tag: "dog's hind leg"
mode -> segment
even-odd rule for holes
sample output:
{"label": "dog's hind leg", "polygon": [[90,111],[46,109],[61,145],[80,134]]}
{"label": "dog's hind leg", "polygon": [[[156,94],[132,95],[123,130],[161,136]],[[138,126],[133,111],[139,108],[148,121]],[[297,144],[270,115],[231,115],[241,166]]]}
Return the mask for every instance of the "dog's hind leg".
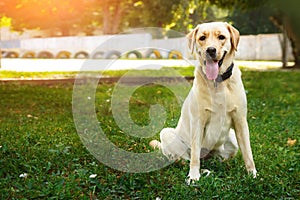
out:
{"label": "dog's hind leg", "polygon": [[150,146],[161,149],[164,155],[166,156],[170,159],[175,160],[181,158],[189,160],[190,158],[189,149],[188,147],[177,135],[174,128],[165,128],[160,132],[160,136],[161,142],[154,140],[150,142]]}
{"label": "dog's hind leg", "polygon": [[231,158],[235,156],[238,151],[238,145],[237,140],[235,135],[235,131],[232,129],[230,129],[229,134],[229,136],[226,142],[218,148],[218,149],[214,151],[214,154],[223,157],[221,158],[226,160]]}

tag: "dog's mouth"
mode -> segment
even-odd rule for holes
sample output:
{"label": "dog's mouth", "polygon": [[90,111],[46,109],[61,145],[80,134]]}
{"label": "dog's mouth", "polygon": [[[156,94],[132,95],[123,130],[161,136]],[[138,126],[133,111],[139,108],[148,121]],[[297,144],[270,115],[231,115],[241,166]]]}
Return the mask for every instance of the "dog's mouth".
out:
{"label": "dog's mouth", "polygon": [[207,56],[205,63],[206,66],[205,69],[207,79],[212,80],[216,80],[218,76],[219,72],[219,68],[220,68],[223,62],[225,56],[227,52],[225,51],[221,59],[219,60],[218,60],[214,58],[214,59],[209,56]]}
{"label": "dog's mouth", "polygon": [[219,64],[218,60],[208,59],[207,59],[205,63],[206,67],[205,66],[205,70],[207,78],[207,79],[211,80],[215,80],[217,77],[219,73],[219,67],[218,62]]}

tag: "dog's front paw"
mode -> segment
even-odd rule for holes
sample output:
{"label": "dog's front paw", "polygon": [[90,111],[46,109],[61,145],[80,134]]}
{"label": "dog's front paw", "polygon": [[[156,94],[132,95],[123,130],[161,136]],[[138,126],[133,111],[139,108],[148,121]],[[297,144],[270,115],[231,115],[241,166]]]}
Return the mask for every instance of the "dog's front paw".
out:
{"label": "dog's front paw", "polygon": [[254,169],[250,171],[249,170],[249,174],[250,174],[254,177],[252,178],[256,178],[258,176],[257,171],[258,170]]}
{"label": "dog's front paw", "polygon": [[189,185],[193,184],[200,179],[200,174],[199,169],[195,167],[196,168],[190,168],[190,170],[188,175],[186,179],[186,184]]}
{"label": "dog's front paw", "polygon": [[192,176],[188,175],[185,181],[185,182],[188,186],[192,186],[195,185],[196,181],[199,181],[200,176],[199,174],[199,178],[192,178],[190,177]]}
{"label": "dog's front paw", "polygon": [[195,182],[199,180],[201,176],[201,174],[204,174],[205,176],[206,177],[210,175],[211,173],[212,172],[206,169],[201,169],[201,173],[200,175],[199,170],[195,169],[191,170],[193,169],[191,169],[188,176],[187,175],[186,181],[185,181],[187,185],[191,185],[195,184]]}

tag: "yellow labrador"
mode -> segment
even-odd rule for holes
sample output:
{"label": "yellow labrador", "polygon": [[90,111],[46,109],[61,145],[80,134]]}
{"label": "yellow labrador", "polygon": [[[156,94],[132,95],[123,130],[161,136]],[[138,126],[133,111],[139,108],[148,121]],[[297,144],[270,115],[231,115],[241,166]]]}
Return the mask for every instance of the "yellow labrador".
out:
{"label": "yellow labrador", "polygon": [[163,154],[173,159],[183,158],[190,161],[190,168],[187,180],[188,184],[200,179],[200,158],[216,155],[226,159],[234,157],[238,150],[238,146],[240,147],[247,171],[251,173],[256,177],[256,169],[253,159],[249,136],[249,132],[247,120],[247,102],[243,84],[241,78],[241,73],[238,67],[234,67],[233,61],[239,40],[239,32],[232,26],[227,23],[219,22],[200,24],[187,35],[189,46],[192,52],[196,53],[199,64],[195,69],[194,74],[195,78],[190,92],[183,104],[179,121],[176,128],[166,128],[161,131],[160,136],[161,142],[155,140],[150,142],[150,146],[162,149]]}

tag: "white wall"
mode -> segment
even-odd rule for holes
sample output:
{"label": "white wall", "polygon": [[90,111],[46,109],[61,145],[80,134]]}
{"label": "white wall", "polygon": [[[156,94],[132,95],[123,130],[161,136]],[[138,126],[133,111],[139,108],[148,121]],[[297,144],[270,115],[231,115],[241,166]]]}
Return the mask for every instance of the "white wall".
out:
{"label": "white wall", "polygon": [[57,52],[62,50],[66,50],[74,53],[82,50],[90,53],[96,50],[101,51],[117,50],[121,52],[147,45],[151,39],[151,35],[147,34],[134,34],[130,35],[106,36],[75,37],[70,37],[48,38],[41,38],[29,39],[21,40],[20,45],[20,49],[24,51],[26,50],[37,51],[41,51],[45,50],[53,52]]}
{"label": "white wall", "polygon": [[[245,60],[281,60],[282,54],[281,42],[282,40],[282,34],[262,34],[258,35],[255,35],[241,36],[240,42],[238,48],[238,50],[236,54],[236,59]],[[293,60],[291,44],[289,42],[288,47],[288,56],[289,60]]]}
{"label": "white wall", "polygon": [[[166,57],[168,51],[172,50],[176,50],[182,53],[184,57],[190,57],[189,51],[187,47],[187,42],[185,37],[173,39],[152,39],[151,34],[130,34],[128,35],[106,36],[71,37],[45,38],[28,39],[8,41],[1,41],[0,46],[3,49],[13,49],[18,51],[22,54],[26,51],[50,51],[55,54],[60,51],[64,50],[69,51],[73,54],[79,51],[86,51],[91,54],[94,51],[101,51],[105,52],[111,50],[117,50],[123,53],[134,49],[138,49],[143,52],[146,49],[151,47],[161,49],[163,57]],[[243,60],[281,60],[281,56],[282,52],[280,42],[282,35],[280,34],[263,34],[259,35],[255,35],[241,36],[236,57],[236,59]],[[291,44],[289,44],[288,50],[289,60],[293,60]]]}

